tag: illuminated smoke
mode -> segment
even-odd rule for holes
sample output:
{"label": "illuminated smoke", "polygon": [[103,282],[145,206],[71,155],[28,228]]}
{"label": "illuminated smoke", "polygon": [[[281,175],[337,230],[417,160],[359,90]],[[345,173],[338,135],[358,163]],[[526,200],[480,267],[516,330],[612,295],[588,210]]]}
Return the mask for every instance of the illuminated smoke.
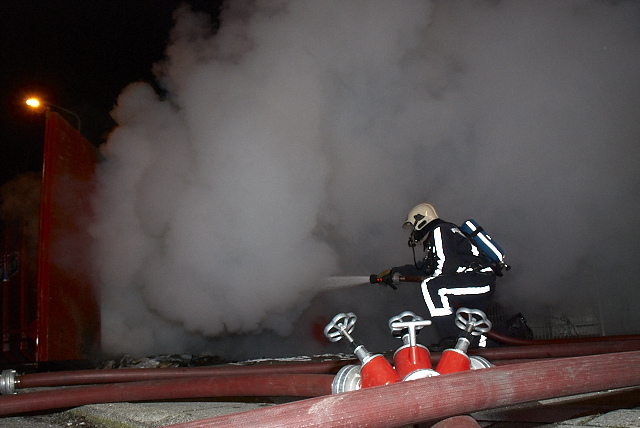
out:
{"label": "illuminated smoke", "polygon": [[[165,61],[153,67],[165,93],[160,98],[147,83],[134,83],[124,89],[112,114],[118,125],[104,149],[107,159],[100,167],[99,219],[93,229],[102,288],[103,344],[108,353],[211,352],[222,354],[268,354],[282,336],[308,334],[296,322],[327,276],[364,275],[412,261],[401,225],[409,208],[420,202],[430,201],[444,219],[459,222],[473,216],[499,241],[514,268],[500,281],[499,299],[517,309],[537,305],[590,305],[599,300],[612,325],[624,331],[620,310],[628,307],[627,324],[640,325],[640,317],[627,305],[638,300],[638,246],[640,231],[635,222],[639,208],[640,74],[640,5],[636,2],[565,1],[358,1],[231,2],[221,17],[220,30],[213,36],[208,16],[179,8]],[[372,285],[336,292],[308,310],[331,318],[341,307],[365,314],[361,334],[384,330],[389,316],[420,303],[415,290],[396,293]],[[279,352],[296,352],[283,344]]]}

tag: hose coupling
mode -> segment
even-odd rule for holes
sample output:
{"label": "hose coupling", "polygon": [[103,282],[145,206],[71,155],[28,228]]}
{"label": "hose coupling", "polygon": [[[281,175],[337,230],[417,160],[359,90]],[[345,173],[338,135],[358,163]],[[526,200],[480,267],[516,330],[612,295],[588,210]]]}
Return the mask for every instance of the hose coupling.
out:
{"label": "hose coupling", "polygon": [[16,388],[15,390],[17,372],[12,369],[7,369],[2,371],[0,375],[0,395],[7,395],[16,394]]}

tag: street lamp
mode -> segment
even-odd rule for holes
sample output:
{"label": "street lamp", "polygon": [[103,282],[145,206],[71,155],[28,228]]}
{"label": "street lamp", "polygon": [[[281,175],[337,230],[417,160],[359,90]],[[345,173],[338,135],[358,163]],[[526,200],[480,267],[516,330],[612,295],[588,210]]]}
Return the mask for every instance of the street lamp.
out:
{"label": "street lamp", "polygon": [[77,122],[77,129],[80,134],[81,130],[81,121],[78,115],[72,111],[69,110],[62,107],[45,101],[41,101],[36,98],[30,98],[25,101],[27,105],[33,108],[37,108],[41,105],[45,105],[48,111],[51,107],[58,109],[67,113],[73,115]]}

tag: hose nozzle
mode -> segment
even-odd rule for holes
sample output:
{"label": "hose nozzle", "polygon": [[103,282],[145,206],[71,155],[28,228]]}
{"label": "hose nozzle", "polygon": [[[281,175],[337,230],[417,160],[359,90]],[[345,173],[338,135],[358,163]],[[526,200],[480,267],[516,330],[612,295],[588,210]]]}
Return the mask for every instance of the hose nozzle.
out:
{"label": "hose nozzle", "polygon": [[370,283],[374,284],[379,283],[384,285],[388,285],[395,289],[397,285],[401,282],[415,282],[419,283],[423,281],[428,277],[424,276],[402,275],[398,273],[391,273],[391,269],[378,274],[371,274],[369,280],[370,278]]}
{"label": "hose nozzle", "polygon": [[396,289],[400,282],[404,281],[404,277],[398,273],[394,273],[389,269],[377,275],[375,274],[370,275],[370,283],[374,284],[379,283],[385,285],[389,285],[391,288]]}

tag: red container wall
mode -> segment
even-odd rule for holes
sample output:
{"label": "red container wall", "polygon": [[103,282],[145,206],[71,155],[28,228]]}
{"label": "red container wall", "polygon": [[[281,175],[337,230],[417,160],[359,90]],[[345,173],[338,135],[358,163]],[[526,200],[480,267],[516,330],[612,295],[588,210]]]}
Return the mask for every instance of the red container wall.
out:
{"label": "red container wall", "polygon": [[2,353],[0,357],[0,362],[14,363],[35,362],[36,322],[37,248],[37,241],[27,239],[23,233],[26,224],[16,219],[3,221],[4,229],[0,238],[2,245],[2,267],[3,271],[1,303],[2,333]]}
{"label": "red container wall", "polygon": [[35,357],[37,362],[52,361],[84,360],[92,357],[99,348],[100,326],[100,315],[96,291],[92,285],[92,268],[90,256],[90,239],[87,228],[90,223],[92,215],[91,197],[95,188],[95,167],[97,160],[97,151],[87,140],[56,113],[50,112],[47,116],[43,163],[38,260],[37,306],[37,340]]}

